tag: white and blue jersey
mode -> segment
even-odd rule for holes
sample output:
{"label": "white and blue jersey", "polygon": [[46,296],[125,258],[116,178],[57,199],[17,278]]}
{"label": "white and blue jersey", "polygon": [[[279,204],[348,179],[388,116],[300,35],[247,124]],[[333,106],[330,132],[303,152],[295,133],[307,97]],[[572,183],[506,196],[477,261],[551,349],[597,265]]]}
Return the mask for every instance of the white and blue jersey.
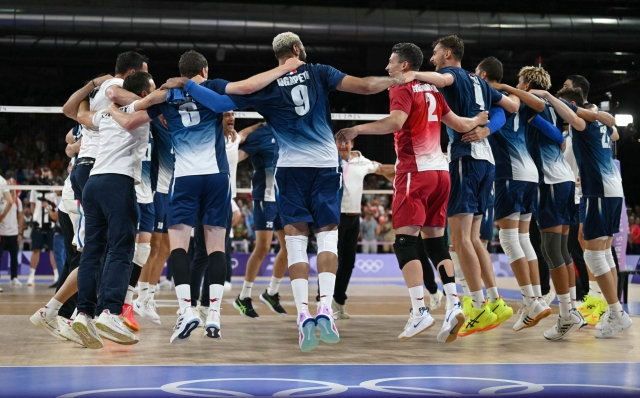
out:
{"label": "white and blue jersey", "polygon": [[257,92],[246,96],[229,95],[239,109],[253,108],[264,116],[278,143],[279,153],[277,167],[295,167],[334,168],[339,165],[338,154],[331,123],[331,114],[328,96],[346,75],[331,66],[319,64],[304,64],[298,69],[288,73]]}
{"label": "white and blue jersey", "polygon": [[[454,77],[454,84],[439,89],[452,111],[459,116],[472,118],[482,111],[488,111],[492,105],[500,101],[503,95],[478,76],[461,68],[451,66],[440,69],[439,73],[443,74],[448,73]],[[490,145],[486,139],[478,143],[461,142],[462,135],[467,132],[458,132],[447,126],[447,131],[450,141],[448,150],[450,163],[461,157],[470,156],[475,159],[487,160],[495,165]]]}
{"label": "white and blue jersey", "polygon": [[276,149],[275,138],[271,130],[268,126],[262,126],[247,137],[240,149],[247,153],[254,169],[252,180],[252,199],[258,201],[275,202],[275,184],[274,171],[275,167],[274,158]]}
{"label": "white and blue jersey", "polygon": [[151,161],[154,143],[152,135],[149,133],[149,138],[145,153],[142,159],[142,165],[141,170],[140,183],[135,186],[137,201],[137,203],[144,204],[153,203],[153,195],[151,179]]}
{"label": "white and blue jersey", "polygon": [[173,174],[174,162],[173,146],[170,133],[162,123],[158,117],[151,121],[151,133],[153,137],[153,151],[151,155],[151,186],[152,190],[164,194],[168,193],[171,179]]}

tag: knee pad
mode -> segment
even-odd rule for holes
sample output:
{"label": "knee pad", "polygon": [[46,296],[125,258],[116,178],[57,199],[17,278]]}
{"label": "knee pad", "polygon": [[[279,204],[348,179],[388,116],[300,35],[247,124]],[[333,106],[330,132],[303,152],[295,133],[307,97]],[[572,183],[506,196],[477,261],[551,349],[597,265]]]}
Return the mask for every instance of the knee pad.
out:
{"label": "knee pad", "polygon": [[584,258],[587,265],[590,271],[597,277],[603,275],[608,272],[610,272],[610,268],[606,260],[605,254],[605,250],[590,250],[586,249],[584,253]]}
{"label": "knee pad", "polygon": [[565,261],[562,255],[561,243],[562,239],[562,234],[558,233],[543,232],[541,235],[541,244],[542,252],[544,256],[550,270],[555,269],[565,264]]}
{"label": "knee pad", "polygon": [[564,264],[568,266],[573,264],[573,261],[569,252],[568,245],[568,235],[562,235],[561,240],[561,252],[562,256],[564,259]]}
{"label": "knee pad", "polygon": [[614,250],[613,247],[609,249],[606,249],[605,252],[605,259],[610,269],[615,269],[616,267],[616,265],[613,257],[612,250]]}
{"label": "knee pad", "polygon": [[521,247],[528,261],[537,260],[537,256],[535,251],[531,242],[529,233],[519,233],[518,236]]}
{"label": "knee pad", "polygon": [[500,244],[510,263],[513,263],[521,258],[525,257],[525,253],[520,243],[519,236],[517,227],[512,229],[499,229],[499,238]]}
{"label": "knee pad", "polygon": [[318,249],[317,253],[319,254],[322,252],[331,252],[337,255],[338,253],[337,247],[338,243],[338,230],[332,231],[327,231],[316,233]]}
{"label": "knee pad", "polygon": [[520,215],[519,220],[525,222],[530,222],[532,218],[532,213],[522,214],[521,212]]}
{"label": "knee pad", "polygon": [[405,265],[411,261],[415,260],[419,261],[418,246],[418,242],[419,236],[414,236],[401,234],[396,236],[395,242],[393,246],[401,271]]}
{"label": "knee pad", "polygon": [[440,263],[445,260],[451,260],[451,256],[444,236],[440,237],[423,239],[424,247],[428,257],[433,264],[437,268]]}
{"label": "knee pad", "polygon": [[149,242],[145,243],[136,244],[136,248],[134,254],[133,261],[137,266],[143,267],[146,263],[150,254],[151,246]]}
{"label": "knee pad", "polygon": [[288,267],[298,263],[308,263],[307,249],[308,241],[308,236],[285,236],[286,245],[288,256]]}

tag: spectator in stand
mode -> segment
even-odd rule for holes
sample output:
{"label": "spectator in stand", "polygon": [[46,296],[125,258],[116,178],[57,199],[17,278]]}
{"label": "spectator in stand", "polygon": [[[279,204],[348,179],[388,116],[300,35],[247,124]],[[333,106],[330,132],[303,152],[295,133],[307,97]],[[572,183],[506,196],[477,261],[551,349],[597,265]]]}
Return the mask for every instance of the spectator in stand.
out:
{"label": "spectator in stand", "polygon": [[[8,189],[4,189],[0,198],[0,258],[3,254],[4,250],[10,251],[10,280],[11,286],[20,286],[22,285],[18,278],[18,256],[19,243],[21,240],[23,210],[21,201],[17,198],[16,191],[12,191]],[[0,177],[0,186],[15,185],[15,181],[10,177],[8,182],[4,178]]]}
{"label": "spectator in stand", "polygon": [[391,212],[387,210],[387,215],[383,217],[380,217],[380,226],[379,228],[380,232],[379,237],[379,241],[383,242],[387,242],[391,244],[382,245],[382,251],[385,253],[394,253],[393,244],[395,241],[395,233],[393,229],[391,218]]}
{"label": "spectator in stand", "polygon": [[630,240],[632,244],[633,250],[632,254],[640,255],[640,217],[636,217],[634,222],[630,227]]}
{"label": "spectator in stand", "polygon": [[365,215],[364,219],[360,223],[360,232],[362,244],[362,253],[377,253],[377,243],[376,236],[379,235],[379,226],[377,221],[372,217],[373,212],[368,206],[365,210]]}

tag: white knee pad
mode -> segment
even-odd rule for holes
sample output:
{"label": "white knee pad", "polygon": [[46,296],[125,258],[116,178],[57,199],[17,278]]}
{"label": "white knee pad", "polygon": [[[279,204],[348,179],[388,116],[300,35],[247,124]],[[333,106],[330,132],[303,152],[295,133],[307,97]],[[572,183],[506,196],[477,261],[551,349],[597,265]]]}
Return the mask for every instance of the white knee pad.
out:
{"label": "white knee pad", "polygon": [[526,256],[521,246],[517,227],[512,229],[500,229],[499,233],[499,237],[500,243],[510,263],[512,263]]}
{"label": "white knee pad", "polygon": [[134,254],[133,261],[137,266],[143,267],[146,263],[150,254],[151,247],[149,242],[145,243],[136,244],[136,248]]}
{"label": "white knee pad", "polygon": [[612,254],[612,250],[616,250],[613,247],[609,249],[606,249],[605,252],[605,258],[608,265],[610,269],[614,269],[616,268],[614,259]]}
{"label": "white knee pad", "polygon": [[537,260],[537,256],[533,247],[531,243],[529,233],[519,233],[518,236],[521,247],[527,260],[530,261]]}
{"label": "white knee pad", "polygon": [[608,272],[610,272],[610,268],[607,262],[604,250],[585,250],[584,255],[584,259],[588,267],[591,271],[596,277],[600,276]]}
{"label": "white knee pad", "polygon": [[318,255],[322,252],[331,252],[337,255],[338,233],[339,231],[335,230],[331,231],[320,232],[316,234],[317,239],[318,251]]}
{"label": "white knee pad", "polygon": [[520,221],[526,222],[530,222],[532,217],[532,213],[530,213],[524,214],[520,213]]}
{"label": "white knee pad", "polygon": [[286,235],[285,238],[288,255],[288,266],[299,263],[308,263],[307,249],[308,241],[308,236],[290,236]]}

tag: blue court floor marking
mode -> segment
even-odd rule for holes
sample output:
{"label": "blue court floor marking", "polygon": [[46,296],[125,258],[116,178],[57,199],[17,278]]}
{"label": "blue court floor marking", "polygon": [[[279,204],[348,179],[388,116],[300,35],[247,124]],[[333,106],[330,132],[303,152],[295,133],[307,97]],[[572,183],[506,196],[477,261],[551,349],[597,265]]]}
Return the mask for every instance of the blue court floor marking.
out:
{"label": "blue court floor marking", "polygon": [[65,398],[86,397],[98,398],[113,397],[173,397],[181,395],[207,397],[254,396],[293,396],[388,397],[400,394],[404,396],[455,395],[471,396],[486,395],[525,395],[533,397],[570,396],[640,396],[640,363],[554,363],[550,364],[479,364],[457,365],[297,365],[209,366],[150,366],[0,367],[0,397],[61,397]]}

